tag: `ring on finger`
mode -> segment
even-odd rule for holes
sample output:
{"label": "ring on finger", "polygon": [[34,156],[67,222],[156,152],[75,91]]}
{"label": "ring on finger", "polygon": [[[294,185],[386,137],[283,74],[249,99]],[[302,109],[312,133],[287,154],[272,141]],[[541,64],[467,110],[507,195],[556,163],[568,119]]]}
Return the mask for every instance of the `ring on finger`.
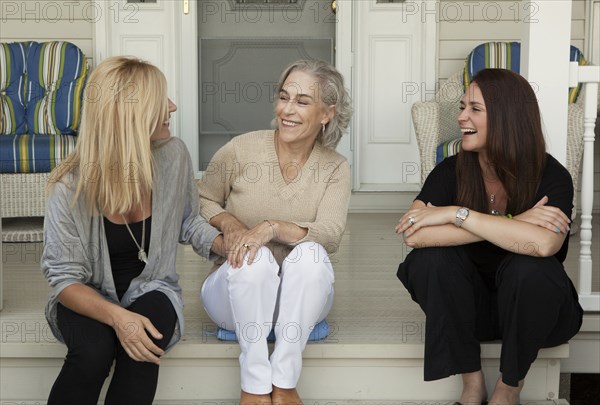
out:
{"label": "ring on finger", "polygon": [[411,215],[408,219],[408,223],[409,222],[411,226],[415,224],[416,222],[415,218],[412,216]]}
{"label": "ring on finger", "polygon": [[248,249],[251,247],[246,243],[245,242],[242,246],[246,249]]}

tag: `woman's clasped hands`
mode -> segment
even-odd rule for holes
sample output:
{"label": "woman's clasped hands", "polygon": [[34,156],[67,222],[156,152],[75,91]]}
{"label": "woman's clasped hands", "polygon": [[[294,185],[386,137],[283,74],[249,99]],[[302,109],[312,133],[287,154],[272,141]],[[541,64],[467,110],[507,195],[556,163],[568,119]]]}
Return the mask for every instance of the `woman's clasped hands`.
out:
{"label": "woman's clasped hands", "polygon": [[546,205],[549,201],[547,196],[544,196],[541,200],[536,203],[534,207],[512,218],[518,220],[542,227],[556,233],[560,233],[567,234],[570,230],[570,226],[571,220],[559,208]]}
{"label": "woman's clasped hands", "polygon": [[272,226],[266,221],[261,222],[249,229],[237,219],[233,218],[224,224],[223,229],[225,248],[227,255],[227,261],[235,268],[240,268],[243,264],[244,259],[248,254],[248,264],[252,264],[257,257],[258,250],[272,240],[275,236]]}

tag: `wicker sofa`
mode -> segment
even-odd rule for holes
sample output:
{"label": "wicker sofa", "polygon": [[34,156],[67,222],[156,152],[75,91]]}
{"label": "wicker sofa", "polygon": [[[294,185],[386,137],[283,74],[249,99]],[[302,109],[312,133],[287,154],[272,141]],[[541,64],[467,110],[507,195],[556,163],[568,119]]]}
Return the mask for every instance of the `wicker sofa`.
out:
{"label": "wicker sofa", "polygon": [[[82,100],[88,69],[86,57],[78,47],[68,42],[55,41],[43,43],[31,42],[0,43],[0,210],[2,242],[42,242],[43,223],[46,207],[46,186],[49,172],[73,150],[80,121]],[[1,290],[2,264],[0,260],[0,309],[1,305]]]}
{"label": "wicker sofa", "polygon": [[[488,43],[480,45],[473,50],[465,60],[465,68],[449,77],[441,86],[432,101],[414,103],[411,112],[421,159],[421,184],[440,160],[458,152],[459,142],[461,135],[457,120],[460,111],[459,102],[465,90],[465,81],[469,81],[481,68],[488,67],[507,68],[518,72],[520,44],[516,43]],[[579,96],[579,88],[569,90],[567,143],[567,158],[566,167],[572,177],[576,190],[578,189],[579,174],[583,150],[584,117],[583,102],[584,97]],[[577,48],[571,47],[571,60],[577,60],[581,65],[586,63]],[[506,54],[512,48],[512,58]],[[577,216],[574,208],[573,213],[573,219]],[[575,208],[577,193],[575,193],[574,204]],[[490,62],[490,54],[497,57],[492,57]]]}

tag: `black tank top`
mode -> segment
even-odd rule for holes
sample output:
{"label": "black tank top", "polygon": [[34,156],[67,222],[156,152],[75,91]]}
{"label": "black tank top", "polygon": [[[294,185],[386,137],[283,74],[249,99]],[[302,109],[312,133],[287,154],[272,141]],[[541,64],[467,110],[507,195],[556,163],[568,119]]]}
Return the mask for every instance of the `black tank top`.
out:
{"label": "black tank top", "polygon": [[[138,259],[138,252],[139,250],[124,224],[114,224],[104,216],[104,225],[113,277],[117,295],[120,300],[129,287],[131,281],[138,276],[139,276],[145,267],[145,263]],[[128,224],[138,244],[141,244],[142,236],[142,221]],[[145,219],[145,234],[144,249],[148,255],[150,241],[151,227],[151,216]]]}

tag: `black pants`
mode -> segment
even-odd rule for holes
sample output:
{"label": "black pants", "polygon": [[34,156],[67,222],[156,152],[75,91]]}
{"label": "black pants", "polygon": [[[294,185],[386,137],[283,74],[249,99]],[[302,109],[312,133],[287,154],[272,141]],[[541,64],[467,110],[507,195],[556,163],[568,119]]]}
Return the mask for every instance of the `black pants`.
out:
{"label": "black pants", "polygon": [[451,375],[479,371],[481,367],[480,354],[480,341],[502,339],[500,366],[503,382],[516,387],[519,381],[524,379],[540,348],[555,346],[566,342],[576,334],[581,326],[583,311],[578,302],[578,296],[561,263],[553,257],[540,258],[508,253],[494,263],[474,263],[467,246],[453,247],[438,247],[413,250],[399,267],[397,275],[410,293],[414,301],[418,303],[426,314],[424,377],[426,381],[441,379]]}
{"label": "black pants", "polygon": [[[120,344],[114,329],[110,326],[74,312],[59,303],[58,308],[58,325],[67,346],[68,352],[61,371],[52,388],[47,405],[96,405],[105,379],[109,374],[113,361],[116,360],[114,372],[104,403],[108,405],[122,404],[126,405],[151,404],[155,394],[158,378],[159,366],[153,363],[136,361],[130,358]],[[164,349],[172,338],[177,318],[175,311],[169,299],[162,292],[152,291],[138,298],[128,309],[147,317],[163,336],[161,340],[152,339],[156,345]]]}

